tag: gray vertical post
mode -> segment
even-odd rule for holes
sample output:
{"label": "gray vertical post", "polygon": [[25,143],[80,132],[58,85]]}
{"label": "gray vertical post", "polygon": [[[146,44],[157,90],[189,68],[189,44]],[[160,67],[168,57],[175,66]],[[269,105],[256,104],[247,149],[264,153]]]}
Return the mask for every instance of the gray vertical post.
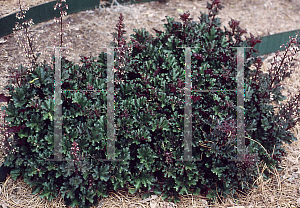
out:
{"label": "gray vertical post", "polygon": [[192,86],[191,79],[191,49],[192,48],[189,47],[185,48],[185,98],[184,119],[184,160],[187,161],[191,161],[192,159],[192,116],[191,95],[191,90]]}
{"label": "gray vertical post", "polygon": [[[47,159],[45,160],[52,161],[67,161],[62,158],[62,114],[61,87],[61,49],[66,47],[58,47],[54,46],[55,54],[55,63],[54,84],[54,134],[54,159]],[[52,47],[46,47],[49,48],[54,48]]]}
{"label": "gray vertical post", "polygon": [[107,57],[107,108],[107,150],[108,160],[115,160],[115,141],[114,116],[114,73],[113,69],[114,61],[114,52],[113,48],[108,48]]}
{"label": "gray vertical post", "polygon": [[[236,47],[237,49],[237,78],[236,76],[237,82],[237,159],[228,160],[231,161],[250,161],[246,159],[245,160],[244,155],[246,151],[245,142],[245,136],[244,109],[244,90],[244,49],[247,48],[252,48],[250,47]],[[257,161],[257,159],[255,160],[250,160],[253,161]]]}
{"label": "gray vertical post", "polygon": [[54,108],[54,161],[61,161],[62,159],[62,148],[61,144],[62,136],[62,115],[61,94],[61,48],[59,47],[55,47],[55,87]]}
{"label": "gray vertical post", "polygon": [[237,156],[240,161],[244,159],[242,154],[245,150],[245,137],[244,116],[244,48],[242,47],[238,47],[237,50],[237,152]]}

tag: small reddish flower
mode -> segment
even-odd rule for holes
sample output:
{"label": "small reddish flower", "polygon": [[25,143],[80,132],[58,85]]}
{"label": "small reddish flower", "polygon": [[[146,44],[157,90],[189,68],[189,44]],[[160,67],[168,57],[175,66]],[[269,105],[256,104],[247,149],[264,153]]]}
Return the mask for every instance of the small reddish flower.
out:
{"label": "small reddish flower", "polygon": [[226,54],[222,52],[221,51],[220,56],[218,59],[222,62],[226,62],[231,58],[227,56],[226,55]]}
{"label": "small reddish flower", "polygon": [[158,66],[157,69],[154,74],[155,77],[161,70],[160,66],[159,68]]}
{"label": "small reddish flower", "polygon": [[181,20],[185,22],[188,21],[192,20],[192,18],[189,18],[190,14],[191,13],[187,12],[181,15],[180,16]]}
{"label": "small reddish flower", "polygon": [[241,21],[237,21],[233,19],[231,19],[231,22],[229,24],[230,28],[233,28],[234,29],[239,26],[240,22]]}
{"label": "small reddish flower", "polygon": [[93,88],[94,86],[89,84],[89,82],[87,88],[89,90],[93,90]]}
{"label": "small reddish flower", "polygon": [[261,39],[256,37],[257,38],[254,37],[252,33],[250,33],[250,39],[247,40],[247,43],[252,47],[254,47],[257,43],[261,43]]}
{"label": "small reddish flower", "polygon": [[220,0],[216,0],[212,3],[215,4],[220,4],[221,3]]}
{"label": "small reddish flower", "polygon": [[193,103],[194,102],[196,102],[201,100],[201,96],[192,96]]}
{"label": "small reddish flower", "polygon": [[247,31],[242,29],[239,29],[239,33],[240,33],[242,34],[247,33]]}
{"label": "small reddish flower", "polygon": [[172,93],[177,92],[176,87],[173,86],[173,84],[169,84],[169,87]]}
{"label": "small reddish flower", "polygon": [[198,60],[203,61],[203,56],[200,54],[196,54],[196,53],[192,55]]}
{"label": "small reddish flower", "polygon": [[180,79],[178,78],[177,85],[180,89],[181,88],[184,86],[184,82]]}
{"label": "small reddish flower", "polygon": [[209,70],[204,70],[204,74],[208,74],[213,75],[213,73],[211,69],[207,69]]}

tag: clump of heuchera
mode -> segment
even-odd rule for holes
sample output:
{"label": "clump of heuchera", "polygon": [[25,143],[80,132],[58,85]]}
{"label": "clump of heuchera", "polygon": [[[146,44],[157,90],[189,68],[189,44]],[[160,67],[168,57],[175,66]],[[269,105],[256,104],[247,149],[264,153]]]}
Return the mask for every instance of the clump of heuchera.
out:
{"label": "clump of heuchera", "polygon": [[[114,53],[116,82],[115,89],[115,108],[116,126],[115,155],[120,161],[99,162],[95,158],[105,157],[107,145],[106,86],[108,54],[102,53],[92,61],[87,57],[82,57],[83,66],[75,65],[62,57],[62,89],[77,89],[99,90],[92,99],[90,93],[66,92],[62,95],[63,121],[63,136],[62,140],[65,156],[74,160],[59,163],[57,169],[46,159],[53,156],[53,137],[54,127],[51,113],[54,111],[53,66],[39,66],[27,77],[28,81],[15,88],[9,86],[11,97],[0,97],[8,100],[8,106],[3,108],[13,129],[16,152],[9,154],[5,161],[5,166],[13,168],[13,178],[23,175],[27,182],[38,190],[45,190],[44,196],[54,197],[60,189],[67,205],[93,206],[100,195],[105,196],[112,187],[115,191],[126,186],[136,187],[128,192],[146,191],[150,194],[162,195],[163,199],[172,198],[175,203],[179,201],[179,194],[194,194],[205,193],[207,198],[213,199],[221,192],[229,193],[246,188],[243,184],[253,182],[253,178],[257,176],[254,169],[254,161],[229,161],[236,157],[237,128],[235,119],[237,106],[236,86],[237,64],[236,47],[253,47],[261,41],[251,35],[244,44],[241,36],[247,32],[240,28],[238,21],[231,20],[228,29],[221,29],[221,23],[216,16],[221,8],[220,0],[214,0],[207,5],[210,14],[201,13],[200,22],[192,22],[188,12],[180,15],[182,22],[176,22],[168,16],[164,31],[156,31],[156,37],[151,36],[145,29],[134,30],[135,34],[131,35],[131,47],[127,46],[122,34],[125,33],[122,14],[119,20],[114,38],[116,49]],[[267,75],[259,71],[262,63],[260,58],[254,57],[255,49],[245,50],[244,109],[246,145],[249,151],[244,154],[244,159],[254,159],[265,162],[269,168],[278,167],[278,163],[284,152],[281,142],[290,143],[296,139],[289,130],[299,121],[299,105],[300,95],[295,96],[274,115],[270,102],[284,100],[278,84],[288,75],[288,67],[293,67],[291,58],[286,54],[273,67]],[[185,101],[185,48],[191,47],[191,75],[193,89],[216,90],[226,89],[234,92],[192,93],[192,156],[198,161],[181,161],[184,157]],[[33,161],[34,165],[42,171],[39,173],[32,169],[32,165],[21,160]],[[83,153],[93,158],[82,161]],[[31,102],[38,95],[38,103]],[[295,39],[292,44],[300,44]],[[18,74],[15,81],[22,75]],[[272,92],[273,100],[269,99]],[[253,64],[255,69],[250,69]]]}

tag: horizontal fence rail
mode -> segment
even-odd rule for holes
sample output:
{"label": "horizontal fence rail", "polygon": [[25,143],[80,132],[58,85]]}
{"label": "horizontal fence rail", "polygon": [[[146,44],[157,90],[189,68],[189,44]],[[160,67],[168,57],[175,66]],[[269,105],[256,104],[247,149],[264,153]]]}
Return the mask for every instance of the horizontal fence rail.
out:
{"label": "horizontal fence rail", "polygon": [[[34,19],[32,21],[36,24],[50,20],[56,18],[60,17],[59,9],[54,10],[54,5],[58,2],[56,1],[41,4],[30,8],[26,13],[24,20]],[[100,6],[100,0],[65,0],[68,7],[67,14],[71,14],[91,9],[94,9]],[[17,12],[13,13],[0,19],[0,38],[13,32],[13,28],[15,27],[15,23],[19,21],[16,17]],[[117,0],[122,5],[132,4],[137,3],[142,3],[154,1],[159,1],[157,0]],[[108,7],[113,0],[109,0],[103,7]]]}

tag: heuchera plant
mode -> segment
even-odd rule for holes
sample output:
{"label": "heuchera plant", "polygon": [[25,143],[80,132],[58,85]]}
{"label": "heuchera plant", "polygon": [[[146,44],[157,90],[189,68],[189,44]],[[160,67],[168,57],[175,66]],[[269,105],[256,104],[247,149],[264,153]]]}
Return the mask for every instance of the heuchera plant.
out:
{"label": "heuchera plant", "polygon": [[[220,19],[216,17],[222,6],[219,0],[214,0],[207,4],[208,14],[201,13],[200,22],[193,21],[188,12],[180,15],[181,22],[175,22],[174,18],[166,17],[165,31],[159,31],[155,29],[156,37],[151,36],[145,29],[134,30],[128,45],[123,37],[125,25],[121,13],[114,37],[115,82],[115,157],[121,161],[102,161],[97,159],[106,159],[107,122],[106,118],[107,56],[105,52],[96,57],[81,57],[82,66],[76,65],[62,57],[62,102],[63,121],[62,154],[66,161],[48,161],[53,156],[54,142],[54,126],[53,122],[54,110],[54,68],[45,63],[37,66],[31,74],[27,74],[24,82],[16,87],[8,85],[11,97],[6,97],[9,106],[2,108],[6,114],[6,121],[11,122],[9,128],[15,127],[13,139],[7,138],[6,146],[16,151],[8,152],[4,164],[12,169],[11,174],[14,179],[20,177],[33,188],[33,192],[52,201],[59,193],[64,198],[66,205],[84,207],[96,205],[100,196],[108,197],[108,190],[127,189],[129,193],[143,192],[143,198],[153,194],[162,195],[164,199],[179,201],[179,194],[202,194],[214,201],[218,194],[234,195],[237,190],[249,189],[257,176],[258,162],[263,162],[270,169],[277,168],[282,156],[286,153],[282,147],[282,142],[290,143],[296,139],[289,130],[297,124],[299,116],[299,93],[284,105],[280,104],[280,111],[275,115],[272,103],[284,100],[281,90],[280,82],[291,75],[294,65],[292,58],[299,50],[291,47],[300,45],[297,38],[292,38],[279,62],[274,61],[268,73],[261,72],[262,60],[254,55],[258,51],[253,48],[261,40],[250,34],[243,42],[242,37],[247,31],[240,28],[238,21],[231,20],[228,28],[221,29]],[[236,47],[253,47],[245,51],[244,77],[245,87],[244,108],[246,147],[245,159],[256,159],[259,161],[231,161],[236,158],[237,134],[236,120],[237,56]],[[191,65],[193,90],[234,90],[217,92],[192,92],[192,156],[200,161],[183,161],[184,152],[185,62],[185,47],[191,47]],[[90,89],[98,92],[71,92],[67,89]]]}

